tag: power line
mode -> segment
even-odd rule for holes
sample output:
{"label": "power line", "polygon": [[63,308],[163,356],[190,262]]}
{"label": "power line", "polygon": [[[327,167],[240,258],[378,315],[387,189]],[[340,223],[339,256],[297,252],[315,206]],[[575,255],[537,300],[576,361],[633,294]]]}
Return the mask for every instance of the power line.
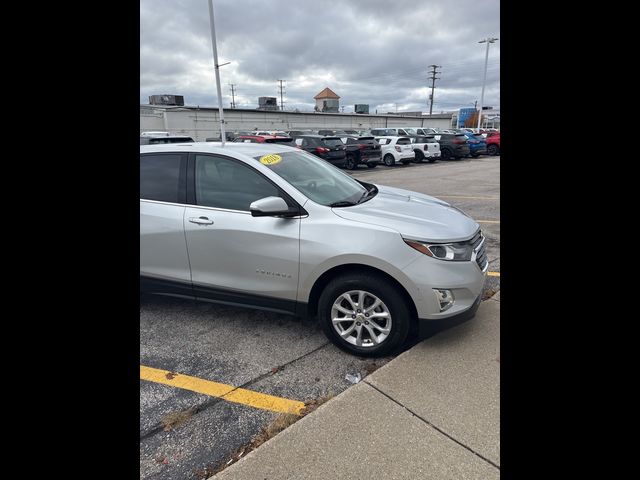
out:
{"label": "power line", "polygon": [[280,84],[279,88],[280,92],[280,96],[281,102],[280,101],[281,110],[284,111],[283,94],[284,93],[283,88],[283,82],[287,80],[278,80],[278,81]]}
{"label": "power line", "polygon": [[433,115],[432,114],[433,100],[434,95],[435,81],[436,79],[440,79],[440,77],[436,77],[437,72],[438,73],[442,73],[437,71],[437,68],[441,68],[441,66],[435,65],[429,65],[430,68],[432,68],[431,75],[432,84],[431,87],[430,103],[429,112],[429,116]]}
{"label": "power line", "polygon": [[236,108],[235,99],[235,92],[234,90],[235,84],[229,84],[231,88],[232,100],[231,104],[231,108]]}

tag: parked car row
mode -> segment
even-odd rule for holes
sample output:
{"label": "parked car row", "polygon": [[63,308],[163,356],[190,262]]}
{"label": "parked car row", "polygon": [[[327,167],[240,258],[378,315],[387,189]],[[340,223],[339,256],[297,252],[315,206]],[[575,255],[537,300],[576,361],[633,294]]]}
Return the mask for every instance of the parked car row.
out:
{"label": "parked car row", "polygon": [[[442,130],[426,127],[403,127],[401,128],[376,128],[369,131],[328,129],[314,130],[271,130],[237,131],[232,133],[233,142],[250,143],[280,143],[284,145],[299,148],[315,155],[338,167],[353,170],[361,164],[373,169],[381,162],[388,166],[426,161],[432,163],[440,158],[446,160],[500,154],[500,131],[481,131],[474,133],[472,129],[460,129]],[[193,137],[172,135],[168,132],[143,132],[140,137],[140,144],[180,143],[193,142]],[[218,141],[208,137],[206,141]]]}

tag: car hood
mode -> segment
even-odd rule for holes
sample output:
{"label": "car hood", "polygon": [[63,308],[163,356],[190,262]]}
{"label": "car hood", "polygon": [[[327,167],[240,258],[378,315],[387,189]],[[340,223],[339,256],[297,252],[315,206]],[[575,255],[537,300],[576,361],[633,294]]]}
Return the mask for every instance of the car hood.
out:
{"label": "car hood", "polygon": [[459,241],[468,239],[473,236],[479,227],[478,223],[451,205],[434,197],[412,191],[379,185],[375,185],[379,191],[375,197],[361,204],[353,206],[333,209],[334,213],[344,219],[387,227],[397,230],[402,235],[408,238],[438,242]]}

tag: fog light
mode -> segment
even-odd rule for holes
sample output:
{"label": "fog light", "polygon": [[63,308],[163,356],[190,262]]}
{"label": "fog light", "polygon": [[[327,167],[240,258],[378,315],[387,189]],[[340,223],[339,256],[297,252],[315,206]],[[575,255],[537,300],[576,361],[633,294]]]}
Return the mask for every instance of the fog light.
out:
{"label": "fog light", "polygon": [[452,290],[442,289],[433,289],[437,299],[439,303],[440,311],[441,312],[445,311],[452,307],[454,303],[454,298]]}

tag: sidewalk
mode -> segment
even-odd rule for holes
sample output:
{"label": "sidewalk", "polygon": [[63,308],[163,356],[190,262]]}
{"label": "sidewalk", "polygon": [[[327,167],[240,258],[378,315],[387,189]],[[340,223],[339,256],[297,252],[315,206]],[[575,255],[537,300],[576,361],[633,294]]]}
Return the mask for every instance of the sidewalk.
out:
{"label": "sidewalk", "polygon": [[500,411],[499,392],[500,292],[491,299],[483,302],[472,320],[434,336],[418,344],[288,428],[239,461],[212,478],[217,480],[333,479],[498,479],[500,475]]}

